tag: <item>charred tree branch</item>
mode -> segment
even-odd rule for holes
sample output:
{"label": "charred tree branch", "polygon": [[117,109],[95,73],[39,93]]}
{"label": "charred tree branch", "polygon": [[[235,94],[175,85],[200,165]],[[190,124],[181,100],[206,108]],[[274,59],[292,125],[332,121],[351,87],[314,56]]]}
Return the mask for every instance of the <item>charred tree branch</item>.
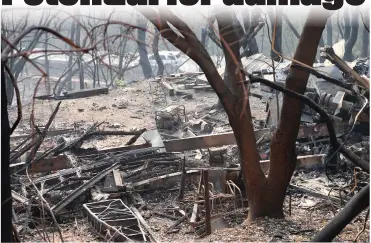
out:
{"label": "charred tree branch", "polygon": [[349,201],[341,211],[310,241],[313,242],[329,242],[333,240],[345,227],[347,225],[359,214],[369,206],[369,202],[370,186],[368,185],[365,187]]}

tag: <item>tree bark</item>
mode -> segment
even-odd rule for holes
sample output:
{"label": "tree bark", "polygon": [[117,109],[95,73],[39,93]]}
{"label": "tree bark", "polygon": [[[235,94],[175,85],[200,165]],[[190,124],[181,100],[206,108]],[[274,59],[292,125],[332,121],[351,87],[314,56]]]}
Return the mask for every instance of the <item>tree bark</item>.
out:
{"label": "tree bark", "polygon": [[330,16],[327,21],[326,27],[327,37],[326,45],[331,47],[333,44],[333,37],[332,20]]}
{"label": "tree bark", "polygon": [[5,72],[3,62],[1,65],[1,115],[2,138],[1,171],[1,184],[2,188],[1,193],[1,204],[2,220],[1,218],[2,227],[1,242],[13,242],[12,231],[12,201],[10,179],[9,161],[10,149],[10,128],[7,107],[7,95],[5,87]]}
{"label": "tree bark", "polygon": [[350,13],[350,9],[349,11],[347,8],[344,8],[344,13],[343,11],[344,17],[344,38],[346,42],[350,37],[351,33],[350,15],[349,17]]}
{"label": "tree bark", "polygon": [[152,69],[148,58],[148,54],[146,46],[146,31],[145,31],[147,27],[146,25],[146,21],[142,21],[144,20],[139,16],[138,17],[138,23],[137,36],[138,42],[137,40],[139,54],[140,56],[140,61],[139,61],[142,68],[143,74],[145,79],[152,77]]}
{"label": "tree bark", "polygon": [[[85,88],[84,77],[84,68],[82,62],[82,54],[78,54],[77,59],[78,57],[77,63],[79,71],[80,87],[80,89],[84,89]],[[75,43],[79,46],[80,46],[81,28],[81,26],[77,23],[76,22],[75,37]]]}
{"label": "tree bark", "polygon": [[[67,80],[68,84],[68,90],[71,91],[72,91],[73,87],[72,86],[72,76],[74,75],[70,75],[71,74],[72,70],[72,67],[70,70],[70,71],[69,76],[70,78]],[[75,39],[75,22],[72,22],[71,27],[71,33],[70,37],[72,41],[73,40]],[[72,52],[67,55],[69,56],[68,63],[68,68],[71,67],[72,64],[73,60],[73,54]],[[58,95],[60,94],[59,92]]]}
{"label": "tree bark", "polygon": [[369,55],[370,39],[370,34],[367,30],[366,28],[363,28],[362,50],[361,57],[367,57],[371,56]]}
{"label": "tree bark", "polygon": [[[254,29],[258,26],[260,18],[261,12],[261,10],[259,9],[251,14],[250,9],[246,9],[246,14],[242,14],[243,22],[245,30],[245,35],[249,35],[253,33]],[[250,56],[259,53],[259,50],[255,36],[253,36],[249,41],[248,43],[247,41],[248,52],[246,52],[246,46],[244,52],[248,53],[247,56]]]}
{"label": "tree bark", "polygon": [[158,68],[157,73],[158,77],[159,75],[163,75],[164,71],[164,67],[161,57],[160,59],[159,50],[159,32],[157,28],[155,26],[155,34],[153,42],[153,46],[154,57],[156,61]]}
{"label": "tree bark", "polygon": [[[270,167],[267,180],[267,189],[265,192],[266,196],[261,199],[266,201],[257,202],[260,206],[259,210],[251,211],[254,213],[249,217],[265,216],[267,210],[271,216],[283,217],[283,204],[287,188],[296,165],[296,138],[299,130],[302,106],[301,102],[286,95],[284,95],[279,125],[272,138],[271,142]],[[307,19],[293,59],[303,63],[307,65],[312,66],[315,59],[318,46],[326,23],[327,15],[315,13],[315,10],[311,10]],[[286,82],[286,88],[301,94],[304,94],[309,77],[309,73],[305,71],[300,71],[291,67]]]}
{"label": "tree bark", "polygon": [[[323,36],[321,36],[319,44],[319,47],[324,47],[325,45]],[[320,56],[319,50],[317,51],[318,53],[319,61],[320,63],[324,63],[326,59],[325,58]]]}
{"label": "tree bark", "polygon": [[358,19],[358,15],[359,15],[358,11],[355,10],[351,12],[351,29],[350,36],[347,40],[346,38],[345,48],[344,59],[346,61],[352,61],[354,58],[353,52],[353,48],[355,44],[358,37],[359,24]]}

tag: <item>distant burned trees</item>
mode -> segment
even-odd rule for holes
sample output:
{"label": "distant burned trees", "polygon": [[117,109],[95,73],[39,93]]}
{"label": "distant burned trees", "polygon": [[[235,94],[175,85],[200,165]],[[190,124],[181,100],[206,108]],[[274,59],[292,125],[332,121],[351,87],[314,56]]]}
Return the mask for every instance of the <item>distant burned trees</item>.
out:
{"label": "distant burned trees", "polygon": [[162,60],[159,54],[159,40],[160,34],[156,26],[155,28],[155,33],[152,47],[153,49],[154,57],[156,61],[158,69],[157,70],[157,75],[160,76],[164,74],[164,65]]}
{"label": "distant burned trees", "polygon": [[146,33],[148,25],[148,21],[144,18],[138,14],[137,19],[137,27],[138,25],[137,34],[137,41],[138,45],[139,57],[140,57],[139,62],[143,72],[143,74],[146,79],[152,77],[152,70],[148,57],[148,53],[146,45]]}
{"label": "distant burned trees", "polygon": [[359,24],[359,9],[351,9],[353,10],[349,10],[350,18],[347,12],[345,15],[344,20],[346,20],[345,27],[345,47],[344,60],[347,61],[351,61],[354,59],[353,50],[354,47],[358,36]]}

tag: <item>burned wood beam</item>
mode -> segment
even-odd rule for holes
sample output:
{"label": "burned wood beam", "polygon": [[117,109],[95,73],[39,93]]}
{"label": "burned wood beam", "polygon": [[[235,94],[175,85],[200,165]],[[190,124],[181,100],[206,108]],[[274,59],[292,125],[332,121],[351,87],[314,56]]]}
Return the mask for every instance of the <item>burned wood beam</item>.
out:
{"label": "burned wood beam", "polygon": [[203,182],[203,175],[201,174],[199,181],[197,192],[197,193],[195,197],[195,201],[196,201],[194,204],[190,221],[190,224],[194,227],[195,227],[198,213],[198,205],[197,201],[200,195]]}
{"label": "burned wood beam", "polygon": [[191,214],[191,212],[188,213],[184,216],[178,220],[171,226],[167,229],[168,234],[169,233],[175,228],[187,219]]}
{"label": "burned wood beam", "polygon": [[56,205],[52,207],[53,212],[57,214],[58,213],[65,207],[78,197],[88,189],[95,185],[97,183],[101,180],[113,170],[119,168],[120,164],[116,162],[111,166],[95,176],[87,182],[82,185],[75,190],[69,195],[57,204]]}
{"label": "burned wood beam", "polygon": [[[157,188],[155,187],[162,187],[166,184],[170,184],[174,183],[175,184],[179,182],[179,177],[181,177],[182,173],[183,172],[176,172],[174,173],[173,173],[148,179],[141,181],[132,183],[127,185],[127,188],[139,190],[144,190],[148,188],[155,189]],[[191,176],[195,174],[199,174],[201,172],[198,170],[190,170],[186,171],[187,176]]]}
{"label": "burned wood beam", "polygon": [[96,128],[102,124],[104,123],[102,122],[100,123],[96,123],[94,124],[89,128],[87,130],[82,136],[70,142],[64,147],[60,150],[59,149],[58,153],[63,153],[63,152],[71,149],[76,147],[77,146],[82,144],[84,140],[86,140],[89,136],[89,134],[93,132]]}
{"label": "burned wood beam", "polygon": [[[68,133],[72,133],[76,131],[76,130],[72,128],[70,129],[52,130],[47,131],[46,137],[47,136],[56,136]],[[31,133],[33,134],[29,134],[15,135],[10,137],[11,140],[23,139],[27,139],[31,138],[31,137],[36,135],[38,133]]]}
{"label": "burned wood beam", "polygon": [[34,143],[34,145],[32,148],[30,155],[27,157],[26,162],[26,166],[33,161],[34,161],[34,157],[36,153],[40,146],[47,134],[47,132],[57,113],[61,104],[61,102],[58,102],[58,103],[52,114],[49,119],[43,130]]}
{"label": "burned wood beam", "polygon": [[124,183],[123,183],[121,175],[120,170],[115,170],[117,169],[113,170],[114,182],[115,180],[116,187],[120,188],[124,187]]}
{"label": "burned wood beam", "polygon": [[122,164],[124,162],[129,162],[135,160],[139,160],[141,155],[145,154],[148,150],[144,149],[140,151],[130,151],[126,153],[122,154],[125,159],[121,161],[114,156],[114,159],[116,162],[106,169],[99,173],[91,179],[76,189],[68,196],[61,201],[52,208],[52,209],[55,213],[59,212],[88,189],[95,185],[97,183],[114,170],[119,168]]}
{"label": "burned wood beam", "polygon": [[145,131],[141,130],[139,131],[99,131],[91,132],[84,138],[86,139],[90,138],[92,136],[121,136],[140,135]]}
{"label": "burned wood beam", "polygon": [[210,206],[209,187],[208,171],[206,170],[203,171],[204,189],[205,208],[205,219],[206,231],[206,235],[210,235],[211,233],[211,221],[210,216],[211,218]]}
{"label": "burned wood beam", "polygon": [[178,200],[182,200],[184,197],[185,182],[186,176],[185,162],[185,158],[184,158],[181,165],[181,169],[182,175],[181,173],[180,187],[179,191]]}
{"label": "burned wood beam", "polygon": [[369,80],[360,76],[357,72],[348,66],[340,57],[336,55],[332,47],[323,47],[325,48],[321,48],[321,56],[325,57],[327,59],[337,66],[351,81],[356,82],[357,82],[366,88],[369,89]]}
{"label": "burned wood beam", "polygon": [[[203,148],[217,147],[220,146],[236,144],[236,142],[233,131],[229,133],[225,133],[208,135],[199,136],[188,138],[168,140],[163,141],[165,148],[167,152],[181,152],[191,150],[195,150]],[[301,126],[298,133],[297,139],[305,138],[313,136],[313,137],[320,136],[327,136],[329,135],[326,124],[319,123],[315,125]],[[255,130],[255,136],[260,139],[264,134],[268,140],[271,136],[270,129]],[[340,125],[336,125],[335,129],[339,130],[344,126]]]}
{"label": "burned wood beam", "polygon": [[133,145],[142,134],[147,131],[145,128],[140,130],[136,133],[138,134],[136,134],[125,144],[126,146],[131,145]]}
{"label": "burned wood beam", "polygon": [[354,218],[369,206],[370,186],[368,185],[365,187],[351,199],[339,213],[313,238],[312,238],[311,242],[331,242]]}
{"label": "burned wood beam", "polygon": [[293,189],[307,194],[311,196],[312,196],[326,200],[330,200],[335,202],[339,204],[340,205],[342,205],[343,201],[341,199],[334,197],[321,194],[305,188],[293,185],[289,185],[289,187]]}
{"label": "burned wood beam", "polygon": [[98,87],[100,88],[82,89],[84,90],[73,91],[69,91],[64,94],[64,96],[60,96],[56,99],[72,99],[88,97],[100,95],[105,95],[109,93],[108,88],[106,87]]}

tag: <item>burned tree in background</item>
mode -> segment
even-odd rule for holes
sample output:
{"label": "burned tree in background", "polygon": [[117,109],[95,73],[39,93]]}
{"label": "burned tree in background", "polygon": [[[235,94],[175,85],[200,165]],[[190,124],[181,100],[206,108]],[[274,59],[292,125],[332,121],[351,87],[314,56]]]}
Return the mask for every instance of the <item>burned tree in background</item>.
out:
{"label": "burned tree in background", "polygon": [[147,21],[139,15],[138,14],[137,21],[138,26],[137,33],[137,40],[139,52],[140,59],[139,61],[142,68],[143,74],[145,78],[150,78],[152,75],[152,69],[148,58],[148,54],[146,46],[146,39]]}
{"label": "burned tree in background", "polygon": [[159,40],[160,34],[157,28],[155,26],[155,34],[154,36],[152,48],[154,53],[154,57],[156,61],[157,65],[157,75],[160,76],[164,74],[164,65],[162,60],[159,54]]}
{"label": "burned tree in background", "polygon": [[349,22],[347,18],[347,23],[346,30],[345,34],[346,38],[347,36],[349,37],[345,39],[345,47],[344,60],[346,61],[350,61],[354,60],[353,49],[358,37],[359,23],[359,11],[355,9],[351,9],[353,10],[350,10],[350,14],[351,18],[350,18]]}

